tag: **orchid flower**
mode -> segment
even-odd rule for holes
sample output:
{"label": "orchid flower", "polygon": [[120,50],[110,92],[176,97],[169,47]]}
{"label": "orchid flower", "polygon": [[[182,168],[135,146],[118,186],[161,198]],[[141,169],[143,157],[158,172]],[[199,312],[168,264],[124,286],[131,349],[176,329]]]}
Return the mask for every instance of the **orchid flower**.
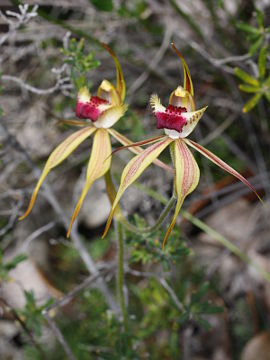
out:
{"label": "orchid flower", "polygon": [[[162,152],[169,146],[171,150],[172,158],[175,170],[174,183],[174,194],[177,199],[174,215],[163,240],[163,248],[175,224],[178,214],[187,195],[194,191],[198,184],[200,176],[200,170],[188,146],[193,148],[217,165],[240,180],[259,196],[249,182],[244,177],[214,154],[194,141],[187,139],[187,137],[194,129],[205,111],[207,107],[196,110],[195,107],[193,85],[188,67],[183,57],[173,43],[172,47],[182,62],[184,73],[184,86],[178,86],[171,94],[169,100],[169,104],[167,108],[162,105],[157,95],[152,95],[150,99],[150,103],[157,121],[157,128],[165,130],[165,137],[150,139],[144,143],[153,143],[147,148],[131,160],[124,169],[121,178],[121,182],[110,212],[103,236],[107,234],[115,211],[122,196],[125,191]],[[120,147],[119,149],[130,147],[131,145]],[[132,145],[137,145],[137,142]]]}
{"label": "orchid flower", "polygon": [[[72,225],[78,214],[87,193],[95,180],[105,175],[110,168],[111,164],[111,144],[110,135],[123,145],[133,144],[130,140],[115,130],[111,128],[124,114],[127,110],[127,106],[124,102],[125,96],[125,82],[120,64],[115,54],[106,44],[102,44],[112,57],[116,67],[117,81],[116,88],[112,83],[104,79],[98,89],[96,96],[90,94],[85,86],[78,93],[76,108],[76,116],[82,119],[89,119],[90,121],[67,120],[62,122],[77,126],[82,128],[71,135],[60,144],[56,148],[49,157],[46,163],[40,178],[35,188],[27,209],[23,215],[18,219],[23,220],[31,211],[35,202],[38,192],[44,180],[51,170],[62,162],[85,140],[92,135],[94,136],[92,150],[88,165],[85,184],[72,216],[67,235],[69,236]],[[136,154],[144,150],[138,146],[131,149]],[[167,166],[158,160],[157,165],[167,168]]]}

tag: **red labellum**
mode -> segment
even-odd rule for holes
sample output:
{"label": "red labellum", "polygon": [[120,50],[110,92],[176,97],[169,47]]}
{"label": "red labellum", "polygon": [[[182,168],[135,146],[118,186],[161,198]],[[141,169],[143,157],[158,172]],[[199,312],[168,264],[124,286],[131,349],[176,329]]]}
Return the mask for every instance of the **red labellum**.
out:
{"label": "red labellum", "polygon": [[97,96],[91,96],[90,100],[86,102],[81,102],[83,101],[78,100],[75,111],[77,117],[85,119],[89,119],[94,122],[98,119],[102,112],[99,107],[99,105],[109,104],[109,102]]}
{"label": "red labellum", "polygon": [[187,124],[187,119],[182,115],[187,112],[186,108],[182,107],[178,107],[171,105],[169,105],[166,110],[162,112],[158,111],[154,114],[157,120],[157,129],[164,128],[181,132],[183,127]]}

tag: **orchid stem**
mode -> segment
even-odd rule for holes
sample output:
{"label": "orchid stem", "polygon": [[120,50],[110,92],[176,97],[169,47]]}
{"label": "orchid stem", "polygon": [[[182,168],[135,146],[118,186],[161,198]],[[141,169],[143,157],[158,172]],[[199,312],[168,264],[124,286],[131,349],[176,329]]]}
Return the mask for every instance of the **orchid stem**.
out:
{"label": "orchid stem", "polygon": [[[122,226],[119,220],[121,219],[115,217],[114,222],[115,231],[117,238],[118,254],[117,277],[117,291],[118,299],[121,310],[123,321],[124,329],[127,334],[128,328],[128,317],[126,308],[125,304],[124,287],[124,252],[123,231]],[[110,170],[105,174],[106,189],[111,205],[113,203],[116,193],[112,177]]]}
{"label": "orchid stem", "polygon": [[122,216],[119,220],[125,228],[126,228],[130,231],[136,233],[144,234],[145,233],[150,233],[155,231],[160,227],[167,216],[169,212],[175,203],[176,199],[175,197],[172,197],[167,203],[160,216],[154,225],[145,228],[141,228],[134,225],[130,223],[127,219]]}
{"label": "orchid stem", "polygon": [[116,236],[117,234],[118,256],[118,262],[117,285],[117,289],[118,299],[120,306],[122,314],[123,320],[124,329],[127,334],[128,330],[128,319],[127,312],[125,304],[124,287],[124,252],[123,231],[122,226],[120,222],[116,220],[114,220],[115,230]]}

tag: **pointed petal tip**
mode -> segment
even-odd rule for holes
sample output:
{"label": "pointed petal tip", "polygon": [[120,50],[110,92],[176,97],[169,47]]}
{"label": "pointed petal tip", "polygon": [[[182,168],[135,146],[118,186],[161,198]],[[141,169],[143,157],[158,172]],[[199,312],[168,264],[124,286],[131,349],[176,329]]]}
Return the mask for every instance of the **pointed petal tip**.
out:
{"label": "pointed petal tip", "polygon": [[116,57],[116,55],[113,50],[109,47],[109,45],[103,42],[100,42],[103,47],[109,52],[112,57]]}
{"label": "pointed petal tip", "polygon": [[106,236],[108,232],[111,225],[112,220],[114,213],[114,209],[112,208],[110,213],[106,224],[105,227],[102,237],[103,240]]}

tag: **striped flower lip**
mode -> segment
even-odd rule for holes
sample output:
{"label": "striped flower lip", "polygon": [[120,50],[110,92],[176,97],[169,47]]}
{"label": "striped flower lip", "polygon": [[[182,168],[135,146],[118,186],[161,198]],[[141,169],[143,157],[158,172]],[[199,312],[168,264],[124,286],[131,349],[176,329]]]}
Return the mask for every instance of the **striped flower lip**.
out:
{"label": "striped flower lip", "polygon": [[[207,107],[207,106],[203,108],[196,111],[187,111],[187,108],[182,106],[176,106],[171,103],[173,98],[175,102],[177,88],[173,93],[170,100],[169,106],[166,108],[161,104],[160,100],[156,94],[152,95],[150,99],[150,104],[157,120],[157,128],[159,129],[163,128],[166,134],[173,139],[182,138],[186,137],[193,131],[203,114]],[[181,98],[180,99],[176,99],[177,102],[180,103]]]}
{"label": "striped flower lip", "polygon": [[169,105],[166,109],[166,110],[162,112],[156,111],[155,116],[157,120],[157,128],[160,129],[167,129],[174,130],[180,133],[185,125],[187,124],[187,120],[185,117],[185,113],[187,112],[186,108]]}

